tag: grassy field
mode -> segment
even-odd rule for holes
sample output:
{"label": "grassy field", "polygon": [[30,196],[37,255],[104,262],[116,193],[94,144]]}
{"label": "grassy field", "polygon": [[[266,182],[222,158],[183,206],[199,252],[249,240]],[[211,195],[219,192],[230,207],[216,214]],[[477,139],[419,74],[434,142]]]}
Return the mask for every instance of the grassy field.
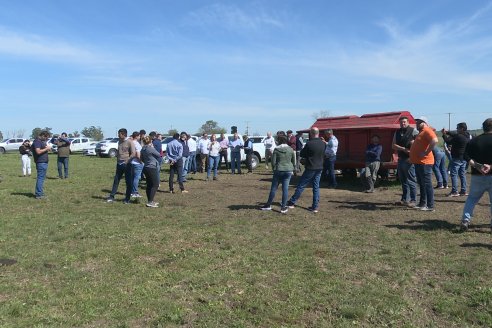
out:
{"label": "grassy field", "polygon": [[[311,189],[305,190],[298,207],[281,216],[277,203],[273,212],[260,212],[257,207],[267,199],[271,174],[262,168],[249,175],[235,176],[221,173],[219,181],[206,182],[203,175],[194,175],[188,184],[189,194],[159,192],[156,198],[161,207],[157,209],[145,208],[145,200],[125,206],[121,201],[124,195],[117,195],[117,202],[110,204],[103,202],[111,187],[115,162],[111,159],[89,158],[74,154],[70,160],[71,177],[67,180],[56,180],[56,157],[52,157],[45,187],[47,200],[33,199],[35,178],[20,178],[20,158],[15,154],[0,156],[0,244],[0,327],[308,327],[488,327],[492,326],[492,247],[489,223],[488,199],[484,198],[477,207],[474,224],[468,233],[457,232],[464,198],[445,198],[445,190],[436,191],[436,212],[428,213],[395,206],[400,190],[397,185],[382,186],[371,195],[362,193],[358,181],[342,181],[338,190],[323,188],[319,214],[310,213]],[[162,189],[167,190],[167,175],[163,175]]]}

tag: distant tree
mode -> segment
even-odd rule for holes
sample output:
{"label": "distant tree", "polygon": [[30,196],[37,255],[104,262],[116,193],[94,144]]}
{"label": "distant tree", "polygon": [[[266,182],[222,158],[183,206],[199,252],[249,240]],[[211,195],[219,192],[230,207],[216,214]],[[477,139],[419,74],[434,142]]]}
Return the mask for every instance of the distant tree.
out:
{"label": "distant tree", "polygon": [[318,120],[316,119],[328,117],[330,116],[330,111],[326,110],[322,110],[318,112],[312,114],[313,119]]}
{"label": "distant tree", "polygon": [[71,135],[76,138],[79,137],[80,137],[80,135],[79,131],[75,130],[77,131],[72,132]]}
{"label": "distant tree", "polygon": [[226,129],[219,127],[217,122],[212,120],[207,120],[201,127],[198,132],[200,135],[204,133],[211,134],[215,134],[226,133]]}
{"label": "distant tree", "polygon": [[40,132],[44,131],[48,131],[49,134],[51,134],[51,132],[52,128],[46,127],[44,129],[37,127],[32,130],[31,138],[34,139],[38,136]]}
{"label": "distant tree", "polygon": [[20,130],[16,130],[15,133],[15,137],[18,138],[23,138],[25,134],[26,130],[25,132],[25,129],[18,129]]}
{"label": "distant tree", "polygon": [[[104,136],[102,130],[100,126],[96,127],[95,126],[91,126],[89,127],[85,127],[81,132],[83,136],[94,139],[95,140],[100,140],[104,139]],[[77,131],[76,131],[77,133],[79,132]]]}
{"label": "distant tree", "polygon": [[169,136],[173,136],[175,133],[179,133],[177,129],[170,129],[169,131],[168,129],[168,134]]}

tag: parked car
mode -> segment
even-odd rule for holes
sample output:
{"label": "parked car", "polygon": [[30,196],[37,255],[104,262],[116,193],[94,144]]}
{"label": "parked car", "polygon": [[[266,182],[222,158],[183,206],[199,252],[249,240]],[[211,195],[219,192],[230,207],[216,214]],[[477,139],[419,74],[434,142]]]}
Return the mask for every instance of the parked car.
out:
{"label": "parked car", "polygon": [[91,143],[92,143],[95,141],[90,138],[84,137],[79,137],[77,138],[69,138],[70,142],[71,142],[70,146],[70,150],[72,153],[77,152],[82,152],[83,150],[84,149],[89,147]]}
{"label": "parked car", "polygon": [[101,157],[114,157],[117,155],[118,143],[119,138],[113,138],[109,139],[105,139],[105,140],[98,143],[95,148],[96,155],[100,156]]}
{"label": "parked car", "polygon": [[18,151],[20,146],[21,146],[25,139],[21,138],[10,138],[3,140],[0,144],[0,154],[5,154],[3,153],[9,152]]}
{"label": "parked car", "polygon": [[88,156],[95,156],[97,155],[95,150],[97,143],[98,142],[92,142],[88,148],[83,149],[83,155]]}

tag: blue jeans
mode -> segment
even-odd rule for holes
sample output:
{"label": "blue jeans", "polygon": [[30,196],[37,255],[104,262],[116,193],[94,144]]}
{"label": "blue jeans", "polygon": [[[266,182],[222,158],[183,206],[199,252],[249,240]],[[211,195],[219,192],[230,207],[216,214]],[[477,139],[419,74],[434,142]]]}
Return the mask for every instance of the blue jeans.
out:
{"label": "blue jeans", "polygon": [[491,217],[492,219],[492,175],[477,175],[473,174],[471,177],[471,183],[469,195],[466,200],[463,211],[462,222],[470,222],[473,216],[473,213],[475,206],[482,197],[485,192],[488,192],[489,196],[490,207]]}
{"label": "blue jeans", "polygon": [[35,196],[38,197],[44,196],[44,189],[43,189],[47,171],[48,167],[48,163],[36,163],[37,176],[35,190]]}
{"label": "blue jeans", "polygon": [[419,206],[426,206],[429,208],[434,208],[434,191],[432,183],[432,168],[433,164],[415,164],[415,170],[420,190],[420,197]]}
{"label": "blue jeans", "polygon": [[266,205],[270,206],[274,200],[276,192],[278,188],[280,181],[282,185],[282,195],[281,208],[286,207],[288,198],[288,189],[292,173],[293,172],[279,171],[274,171],[272,179],[271,189],[269,195],[268,200]]}
{"label": "blue jeans", "polygon": [[313,199],[312,208],[317,210],[319,203],[319,186],[321,175],[323,170],[314,170],[306,169],[302,175],[300,180],[297,186],[293,196],[289,200],[290,203],[295,204],[300,197],[308,183],[312,182],[313,194]]}
{"label": "blue jeans", "polygon": [[328,179],[328,185],[333,187],[337,187],[337,184],[335,172],[335,168],[336,156],[329,158],[325,158],[324,161],[323,169]]}
{"label": "blue jeans", "polygon": [[397,164],[398,176],[402,186],[402,194],[401,201],[409,202],[416,202],[416,181],[415,170],[414,165],[410,163],[407,159],[399,159]]}
{"label": "blue jeans", "polygon": [[125,197],[125,201],[129,201],[131,196],[133,180],[132,179],[132,166],[131,164],[123,163],[117,163],[116,166],[116,171],[112,188],[110,195],[111,198],[114,198],[118,190],[119,183],[124,174],[125,175],[126,189]]}
{"label": "blue jeans", "polygon": [[68,171],[69,157],[58,157],[57,162],[58,174],[61,179],[63,177],[62,170],[62,165],[64,169],[64,177],[67,178],[68,178]]}
{"label": "blue jeans", "polygon": [[437,181],[437,186],[440,187],[447,187],[448,185],[448,178],[447,171],[445,163],[445,159],[446,157],[444,151],[435,151],[434,156],[435,162],[433,166],[433,171]]}
{"label": "blue jeans", "polygon": [[217,177],[217,172],[220,156],[214,156],[208,155],[209,163],[207,170],[207,178],[209,178],[211,173],[212,167],[214,172],[213,175],[215,177]]}
{"label": "blue jeans", "polygon": [[143,163],[135,164],[133,163],[131,164],[132,168],[132,188],[131,192],[132,194],[136,194],[140,193],[138,191],[139,182],[141,178],[144,165]]}
{"label": "blue jeans", "polygon": [[185,180],[188,173],[189,161],[190,157],[189,156],[187,157],[183,157],[183,164],[182,179]]}
{"label": "blue jeans", "polygon": [[453,193],[457,193],[458,191],[458,175],[461,183],[461,187],[460,192],[462,193],[466,193],[467,188],[466,175],[466,166],[467,162],[465,160],[453,159],[450,163],[450,171],[452,186],[452,188],[451,192]]}
{"label": "blue jeans", "polygon": [[189,154],[188,161],[188,165],[187,172],[191,172],[196,173],[196,152],[190,152]]}
{"label": "blue jeans", "polygon": [[231,152],[231,173],[234,174],[235,174],[236,167],[239,174],[241,174],[241,153],[239,152]]}

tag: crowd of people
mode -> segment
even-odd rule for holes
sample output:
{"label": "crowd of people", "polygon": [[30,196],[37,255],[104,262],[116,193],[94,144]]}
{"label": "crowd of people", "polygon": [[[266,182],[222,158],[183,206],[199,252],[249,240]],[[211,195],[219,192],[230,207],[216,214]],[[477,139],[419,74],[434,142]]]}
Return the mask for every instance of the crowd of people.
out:
{"label": "crowd of people", "polygon": [[[400,128],[393,134],[392,149],[398,155],[397,174],[403,191],[398,204],[427,212],[435,212],[434,189],[447,189],[451,180],[451,190],[447,197],[467,196],[461,220],[461,230],[467,230],[473,216],[474,208],[484,192],[488,192],[492,204],[492,173],[490,169],[492,161],[492,117],[483,122],[483,134],[472,139],[464,122],[458,124],[456,132],[441,130],[445,147],[438,147],[438,137],[425,116],[415,119],[416,128],[410,126],[409,117],[400,117]],[[278,186],[282,184],[282,198],[279,212],[284,213],[293,208],[308,184],[312,185],[313,199],[309,210],[315,213],[319,211],[319,187],[321,178],[325,176],[329,188],[337,188],[335,169],[338,141],[332,129],[327,129],[321,134],[314,126],[309,132],[309,140],[305,142],[300,131],[295,136],[291,130],[277,132],[275,139],[269,131],[263,142],[265,146],[265,166],[274,172],[267,202],[260,210],[271,210]],[[209,137],[205,132],[197,141],[185,132],[173,134],[173,140],[167,144],[166,157],[169,167],[169,193],[175,193],[175,177],[181,193],[189,193],[185,186],[189,174],[206,173],[206,181],[218,180],[218,170],[223,165],[230,174],[241,174],[241,151],[245,152],[247,172],[252,172],[253,143],[246,135],[242,139],[236,131],[230,139],[223,134],[218,137],[214,134]],[[154,199],[160,184],[160,173],[164,158],[161,135],[155,132],[146,135],[146,131],[134,132],[129,137],[126,129],[119,129],[115,172],[112,188],[106,202],[114,202],[121,178],[125,177],[126,190],[123,202],[128,204],[132,198],[140,198],[139,185],[144,179],[148,207],[159,207]],[[44,198],[44,182],[48,166],[48,154],[52,146],[48,143],[49,133],[43,130],[31,144],[26,140],[19,149],[21,155],[23,176],[31,176],[30,156],[34,158],[37,174],[35,193],[36,200]],[[365,193],[373,193],[381,162],[382,147],[379,135],[373,135],[366,149],[365,167],[360,173]],[[58,146],[58,178],[65,179],[69,177],[70,142],[65,132],[52,142]],[[292,197],[288,197],[288,188],[292,176],[302,172]],[[471,186],[467,185],[466,172],[471,165]],[[438,184],[433,186],[433,173]],[[446,168],[446,156],[450,164]],[[417,202],[417,186],[420,196]]]}

